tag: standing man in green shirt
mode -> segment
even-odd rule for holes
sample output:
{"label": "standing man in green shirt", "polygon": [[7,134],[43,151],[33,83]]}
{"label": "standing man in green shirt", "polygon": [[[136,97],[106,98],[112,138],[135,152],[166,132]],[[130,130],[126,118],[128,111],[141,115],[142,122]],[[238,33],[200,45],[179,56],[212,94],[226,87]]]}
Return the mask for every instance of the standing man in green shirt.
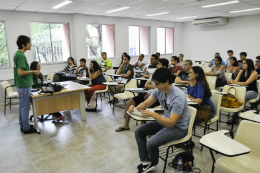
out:
{"label": "standing man in green shirt", "polygon": [[109,69],[113,69],[112,62],[112,61],[107,58],[107,53],[106,52],[102,52],[102,59],[100,65],[100,66],[102,70],[102,72],[105,72]]}
{"label": "standing man in green shirt", "polygon": [[14,84],[17,88],[17,91],[19,95],[19,122],[21,130],[25,133],[23,134],[37,133],[37,131],[33,126],[29,124],[30,99],[31,91],[33,83],[33,79],[32,75],[37,75],[37,77],[40,73],[40,72],[36,70],[34,71],[30,71],[29,64],[28,64],[26,56],[24,54],[27,50],[31,50],[31,45],[30,41],[31,41],[29,37],[22,35],[20,35],[17,39],[16,43],[18,47],[18,51],[15,54],[13,59],[14,65]]}

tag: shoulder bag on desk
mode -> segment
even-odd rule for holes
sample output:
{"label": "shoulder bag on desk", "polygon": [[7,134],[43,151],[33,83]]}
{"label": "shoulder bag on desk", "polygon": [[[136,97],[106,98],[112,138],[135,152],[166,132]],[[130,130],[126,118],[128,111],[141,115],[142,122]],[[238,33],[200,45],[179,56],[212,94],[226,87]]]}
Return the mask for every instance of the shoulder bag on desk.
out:
{"label": "shoulder bag on desk", "polygon": [[[233,108],[237,108],[243,104],[243,102],[239,102],[236,96],[236,94],[237,92],[235,88],[234,87],[230,87],[227,92],[228,93],[222,96],[221,105],[222,107]],[[232,89],[234,89],[235,91],[235,95],[234,95],[228,92]]]}
{"label": "shoulder bag on desk", "polygon": [[52,96],[54,92],[58,92],[62,90],[62,86],[58,84],[54,83],[56,84],[51,84],[50,83],[42,85],[41,89],[41,93],[50,93]]}

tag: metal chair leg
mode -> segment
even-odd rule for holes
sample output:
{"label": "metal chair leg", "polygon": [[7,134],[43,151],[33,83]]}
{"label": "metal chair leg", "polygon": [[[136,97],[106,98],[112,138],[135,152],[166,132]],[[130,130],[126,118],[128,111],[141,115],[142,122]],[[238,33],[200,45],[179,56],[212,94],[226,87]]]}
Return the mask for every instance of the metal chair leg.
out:
{"label": "metal chair leg", "polygon": [[5,96],[4,108],[4,113],[6,116],[6,98]]}
{"label": "metal chair leg", "polygon": [[10,96],[10,102],[9,100],[10,107],[10,111],[11,109],[11,98]]}
{"label": "metal chair leg", "polygon": [[165,173],[167,163],[168,155],[170,147],[168,147],[167,150],[166,159],[165,157],[165,162],[164,166],[163,173]]}

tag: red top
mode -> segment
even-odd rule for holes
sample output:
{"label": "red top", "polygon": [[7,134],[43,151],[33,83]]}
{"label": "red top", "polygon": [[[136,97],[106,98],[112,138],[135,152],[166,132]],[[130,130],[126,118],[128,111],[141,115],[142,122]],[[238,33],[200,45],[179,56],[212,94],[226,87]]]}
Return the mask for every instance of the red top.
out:
{"label": "red top", "polygon": [[170,67],[172,73],[176,73],[179,69],[179,71],[183,71],[183,67],[182,66],[178,66],[176,67]]}

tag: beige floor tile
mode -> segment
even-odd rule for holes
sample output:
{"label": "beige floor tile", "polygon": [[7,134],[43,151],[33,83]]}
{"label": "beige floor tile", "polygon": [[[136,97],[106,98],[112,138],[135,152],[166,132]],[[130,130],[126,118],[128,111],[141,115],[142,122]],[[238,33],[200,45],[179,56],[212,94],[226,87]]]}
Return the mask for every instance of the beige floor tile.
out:
{"label": "beige floor tile", "polygon": [[72,149],[66,152],[72,158],[78,163],[81,165],[83,165],[88,162],[103,156],[107,153],[106,151],[99,147],[95,144],[91,142],[85,144]]}
{"label": "beige floor tile", "polygon": [[86,131],[79,133],[81,135],[88,140],[94,142],[107,137],[108,133],[108,132],[105,128],[99,127],[101,128],[97,128]]}
{"label": "beige floor tile", "polygon": [[20,137],[19,140],[20,138],[19,142],[21,146],[25,148],[39,145],[44,144],[50,142],[51,142],[51,140],[48,136],[43,133],[39,134],[38,133],[35,133],[31,134],[23,134],[21,139]]}
{"label": "beige floor tile", "polygon": [[44,144],[40,145],[39,145],[28,147],[26,147],[25,151],[28,157],[31,161],[34,161],[46,158],[56,154],[62,153],[63,152],[59,147],[58,145],[51,141]]}
{"label": "beige floor tile", "polygon": [[3,172],[6,173],[37,173],[36,169],[34,167],[30,162],[29,164],[23,165],[10,170]]}
{"label": "beige floor tile", "polygon": [[59,153],[61,154],[54,155],[50,157],[43,159],[35,161],[32,162],[38,173],[58,173],[63,172],[74,167],[78,166],[73,159],[71,159],[68,155],[64,153]]}
{"label": "beige floor tile", "polygon": [[90,140],[88,140],[82,136],[77,134],[76,135],[67,137],[63,137],[52,139],[62,150],[67,151],[75,148],[84,144],[88,142],[90,142]]}
{"label": "beige floor tile", "polygon": [[92,129],[100,128],[102,126],[99,126],[99,125],[95,123],[81,122],[73,122],[68,125],[75,130],[80,133],[80,132],[84,132]]}
{"label": "beige floor tile", "polygon": [[17,167],[23,165],[29,164],[30,162],[24,151],[20,151],[20,152],[13,153],[10,155],[5,156],[1,157],[0,158],[0,172],[6,171]]}
{"label": "beige floor tile", "polygon": [[137,172],[134,169],[127,165],[123,162],[119,160],[115,157],[110,154],[108,154],[106,155],[101,157],[97,159],[87,163],[83,164],[85,165],[80,165],[89,173],[133,173],[134,171]]}
{"label": "beige floor tile", "polygon": [[23,148],[19,143],[20,139],[15,139],[13,140],[8,140],[5,142],[1,142],[0,145],[1,146],[0,149],[0,157],[6,157],[7,155],[11,155],[15,153],[19,152],[23,150]]}
{"label": "beige floor tile", "polygon": [[82,168],[79,166],[75,166],[77,167],[74,167],[63,172],[61,173],[86,173],[86,171]]}

